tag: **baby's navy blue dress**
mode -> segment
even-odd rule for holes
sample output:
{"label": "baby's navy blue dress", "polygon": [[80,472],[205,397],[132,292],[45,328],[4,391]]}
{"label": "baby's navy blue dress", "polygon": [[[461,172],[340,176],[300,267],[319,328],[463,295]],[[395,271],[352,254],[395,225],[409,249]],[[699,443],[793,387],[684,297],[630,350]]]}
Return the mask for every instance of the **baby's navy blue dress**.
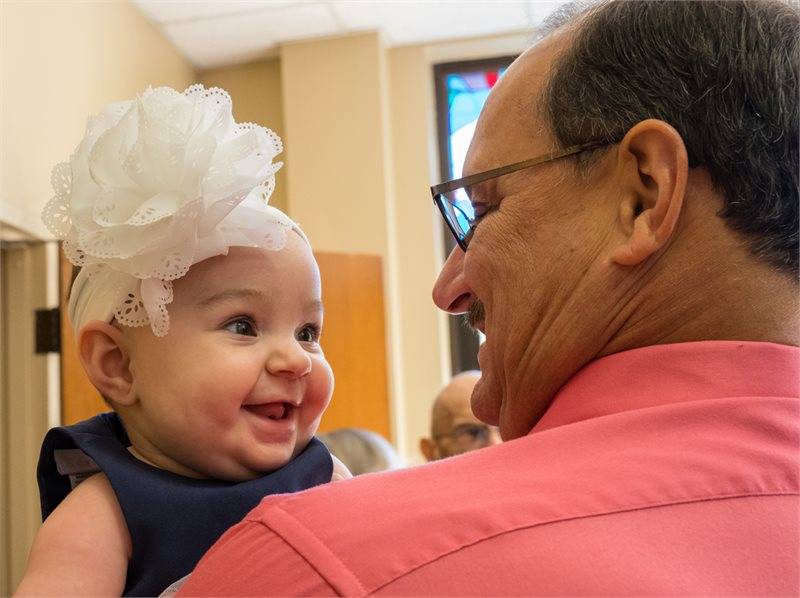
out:
{"label": "baby's navy blue dress", "polygon": [[133,457],[127,449],[130,443],[120,420],[114,413],[105,413],[75,425],[51,429],[44,439],[37,472],[43,519],[47,518],[72,489],[69,477],[59,472],[56,451],[62,456],[72,454],[78,449],[93,460],[108,478],[123,512],[131,538],[132,552],[123,596],[156,596],[171,584],[191,572],[201,557],[228,528],[237,523],[267,495],[300,491],[330,481],[333,467],[331,456],[320,440],[313,439],[304,451],[282,468],[257,479],[236,483],[188,478],[155,468]]}

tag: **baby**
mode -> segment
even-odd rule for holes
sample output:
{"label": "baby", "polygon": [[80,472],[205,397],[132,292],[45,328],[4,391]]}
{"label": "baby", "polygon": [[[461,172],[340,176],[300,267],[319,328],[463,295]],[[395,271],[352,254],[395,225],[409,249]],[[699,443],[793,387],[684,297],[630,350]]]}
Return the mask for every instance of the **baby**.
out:
{"label": "baby", "polygon": [[335,467],[327,450],[313,436],[332,394],[333,376],[319,343],[323,317],[319,271],[304,233],[284,214],[267,205],[279,164],[271,161],[282,149],[280,138],[265,128],[234,123],[228,93],[197,85],[181,93],[168,88],[149,89],[136,100],[111,105],[89,122],[86,135],[68,164],[57,166],[52,177],[56,194],[43,213],[44,222],[63,243],[68,258],[81,269],[72,286],[69,307],[80,358],[88,377],[114,410],[76,425],[51,430],[44,440],[38,473],[44,522],[36,538],[18,594],[155,595],[191,571],[204,552],[267,494],[300,491],[348,474]]}

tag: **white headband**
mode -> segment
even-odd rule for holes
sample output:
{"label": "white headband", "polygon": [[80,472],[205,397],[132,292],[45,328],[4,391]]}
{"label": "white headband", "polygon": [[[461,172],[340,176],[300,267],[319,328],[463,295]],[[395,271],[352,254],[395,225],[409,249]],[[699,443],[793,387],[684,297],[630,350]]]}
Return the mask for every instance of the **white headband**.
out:
{"label": "white headband", "polygon": [[150,325],[155,335],[164,336],[170,327],[167,306],[172,300],[172,281],[185,275],[191,265],[217,255],[227,255],[230,246],[259,247],[277,251],[284,247],[288,230],[295,230],[308,242],[298,225],[277,209],[267,205],[275,184],[275,174],[282,164],[271,161],[282,149],[281,139],[273,132],[257,125],[234,123],[230,96],[223,90],[195,85],[180,93],[168,87],[147,90],[135,100],[112,104],[88,122],[85,137],[68,162],[55,166],[51,181],[56,194],[43,209],[43,221],[54,236],[63,240],[64,252],[72,264],[83,267],[70,290],[69,315],[76,333],[89,321],[116,319],[126,326]]}

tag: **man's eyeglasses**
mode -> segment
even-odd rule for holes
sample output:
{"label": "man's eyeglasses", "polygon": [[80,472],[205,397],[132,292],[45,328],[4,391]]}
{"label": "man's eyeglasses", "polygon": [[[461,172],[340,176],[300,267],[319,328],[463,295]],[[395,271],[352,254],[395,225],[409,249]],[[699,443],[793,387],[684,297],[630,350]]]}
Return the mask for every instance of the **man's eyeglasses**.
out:
{"label": "man's eyeglasses", "polygon": [[604,143],[591,143],[574,146],[531,159],[445,182],[430,188],[434,203],[437,205],[448,226],[462,250],[466,251],[477,224],[468,189],[473,185],[507,174],[572,155],[604,145]]}
{"label": "man's eyeglasses", "polygon": [[490,442],[493,433],[499,435],[496,427],[481,423],[465,423],[455,426],[452,430],[447,433],[437,435],[436,440],[445,437],[449,437],[461,445],[468,446],[487,446]]}

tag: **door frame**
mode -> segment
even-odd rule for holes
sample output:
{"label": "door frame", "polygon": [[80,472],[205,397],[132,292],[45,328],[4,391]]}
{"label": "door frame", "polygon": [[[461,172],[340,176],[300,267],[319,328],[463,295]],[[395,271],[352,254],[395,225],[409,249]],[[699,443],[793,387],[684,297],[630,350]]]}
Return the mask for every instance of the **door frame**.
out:
{"label": "door frame", "polygon": [[39,240],[9,226],[0,226],[0,482],[0,501],[4,505],[0,514],[0,595],[11,595],[24,572],[31,543],[41,521],[36,469],[42,438],[49,427],[60,424],[60,362],[58,353],[37,354],[35,344],[35,310],[58,307],[58,246],[55,242]]}

